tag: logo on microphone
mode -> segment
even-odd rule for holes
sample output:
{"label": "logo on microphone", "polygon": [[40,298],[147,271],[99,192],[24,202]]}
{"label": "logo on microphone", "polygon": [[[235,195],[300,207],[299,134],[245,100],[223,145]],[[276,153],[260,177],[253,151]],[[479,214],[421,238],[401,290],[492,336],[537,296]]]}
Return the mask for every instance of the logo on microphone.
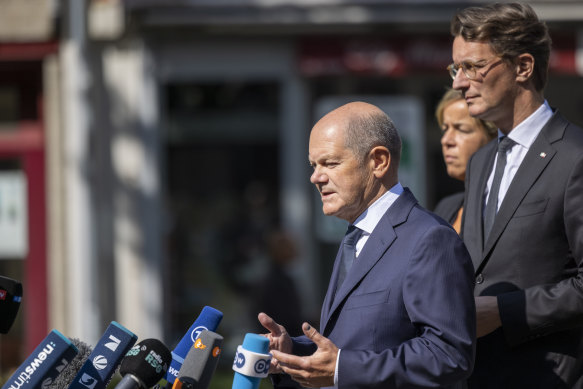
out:
{"label": "logo on microphone", "polygon": [[244,354],[237,352],[235,356],[234,365],[238,368],[242,368],[245,364],[245,358]]}
{"label": "logo on microphone", "polygon": [[259,374],[267,374],[269,370],[270,365],[270,361],[265,359],[259,359],[255,364],[254,368],[256,373]]}
{"label": "logo on microphone", "polygon": [[105,347],[106,347],[112,351],[115,352],[121,342],[121,340],[110,334],[109,339],[112,341],[107,343],[106,342]]}
{"label": "logo on microphone", "polygon": [[167,367],[162,358],[161,355],[157,354],[154,350],[150,350],[149,354],[145,357],[145,361],[149,363],[155,370],[156,368],[156,372],[159,373],[163,370],[167,371]]}
{"label": "logo on microphone", "polygon": [[56,369],[58,373],[61,373],[66,367],[69,363],[70,362],[66,359],[64,357],[61,361],[61,365],[56,366]]}
{"label": "logo on microphone", "polygon": [[5,300],[7,295],[7,291],[2,289],[0,289],[0,300]]}
{"label": "logo on microphone", "polygon": [[126,353],[126,357],[131,356],[135,356],[139,354],[140,350],[140,349],[139,345],[135,345]]}
{"label": "logo on microphone", "polygon": [[197,326],[199,327],[195,327],[191,333],[191,339],[193,342],[193,344],[198,337],[199,337],[201,332],[205,330],[209,330],[204,326]]}
{"label": "logo on microphone", "polygon": [[91,389],[95,388],[96,385],[98,381],[94,378],[86,373],[85,372],[79,381],[79,383],[88,388]]}
{"label": "logo on microphone", "polygon": [[221,351],[220,347],[216,346],[212,351],[213,358],[214,357],[218,357],[221,352]]}
{"label": "logo on microphone", "polygon": [[199,338],[197,338],[193,346],[194,348],[204,350],[207,346],[203,344],[202,340]]}
{"label": "logo on microphone", "polygon": [[102,370],[106,368],[107,366],[108,361],[107,360],[103,355],[99,355],[95,357],[93,361],[93,366],[94,366],[96,370]]}

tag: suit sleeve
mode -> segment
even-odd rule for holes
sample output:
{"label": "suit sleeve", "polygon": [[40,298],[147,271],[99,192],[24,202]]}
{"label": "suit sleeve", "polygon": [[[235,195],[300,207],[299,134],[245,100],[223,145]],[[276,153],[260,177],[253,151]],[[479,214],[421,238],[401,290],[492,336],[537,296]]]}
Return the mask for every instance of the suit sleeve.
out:
{"label": "suit sleeve", "polygon": [[409,319],[416,330],[416,336],[394,347],[378,352],[363,350],[342,349],[339,362],[339,388],[408,387],[441,387],[450,385],[464,379],[472,372],[475,347],[475,308],[473,294],[473,267],[465,247],[453,229],[443,225],[430,226],[415,243],[402,286],[403,299]]}
{"label": "suit sleeve", "polygon": [[572,258],[556,258],[557,261],[565,262],[574,261],[576,265],[571,276],[553,284],[539,285],[525,289],[498,295],[498,302],[505,338],[512,345],[516,345],[556,332],[583,325],[583,154],[572,167],[564,195],[564,211],[563,216],[566,239],[569,247],[569,254]]}

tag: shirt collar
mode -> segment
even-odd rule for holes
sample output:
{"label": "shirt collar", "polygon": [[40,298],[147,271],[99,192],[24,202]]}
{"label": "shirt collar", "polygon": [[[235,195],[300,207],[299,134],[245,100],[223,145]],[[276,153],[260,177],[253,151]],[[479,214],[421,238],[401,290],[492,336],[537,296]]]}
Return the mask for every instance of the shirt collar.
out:
{"label": "shirt collar", "polygon": [[398,183],[379,198],[358,217],[354,223],[354,225],[369,235],[370,235],[384,214],[403,192],[402,184]]}
{"label": "shirt collar", "polygon": [[[554,114],[546,99],[537,110],[508,133],[509,138],[524,147],[528,149],[532,144],[542,129]],[[505,136],[499,129],[498,133],[498,137]]]}

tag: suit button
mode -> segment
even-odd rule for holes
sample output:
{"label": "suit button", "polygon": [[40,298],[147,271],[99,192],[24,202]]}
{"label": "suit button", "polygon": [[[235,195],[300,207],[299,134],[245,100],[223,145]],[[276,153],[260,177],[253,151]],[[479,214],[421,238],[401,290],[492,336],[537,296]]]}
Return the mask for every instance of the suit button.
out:
{"label": "suit button", "polygon": [[482,284],[484,280],[484,278],[482,274],[481,273],[476,276],[476,280],[475,280],[477,284]]}

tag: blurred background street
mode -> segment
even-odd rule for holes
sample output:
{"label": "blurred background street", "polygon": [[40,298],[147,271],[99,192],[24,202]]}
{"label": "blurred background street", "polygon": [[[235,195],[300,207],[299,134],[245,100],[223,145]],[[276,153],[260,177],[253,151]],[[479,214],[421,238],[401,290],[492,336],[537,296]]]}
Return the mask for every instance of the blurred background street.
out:
{"label": "blurred background street", "polygon": [[[452,62],[449,23],[455,11],[478,2],[439,0],[0,0],[0,274],[22,281],[24,292],[19,315],[9,334],[0,335],[0,382],[27,357],[52,328],[93,345],[113,319],[143,338],[159,338],[172,350],[206,304],[224,312],[218,331],[226,340],[219,370],[226,378],[212,383],[211,388],[230,387],[234,352],[246,332],[263,332],[255,317],[262,309],[297,333],[303,320],[318,325],[320,307],[345,222],[322,216],[319,196],[310,183],[307,146],[310,128],[323,114],[348,101],[363,100],[380,106],[395,122],[404,140],[400,179],[429,210],[440,198],[463,189],[463,183],[446,176],[434,113],[437,102],[452,81],[445,67]],[[554,42],[546,98],[570,120],[583,126],[583,3],[579,0],[528,1],[549,27]]]}

